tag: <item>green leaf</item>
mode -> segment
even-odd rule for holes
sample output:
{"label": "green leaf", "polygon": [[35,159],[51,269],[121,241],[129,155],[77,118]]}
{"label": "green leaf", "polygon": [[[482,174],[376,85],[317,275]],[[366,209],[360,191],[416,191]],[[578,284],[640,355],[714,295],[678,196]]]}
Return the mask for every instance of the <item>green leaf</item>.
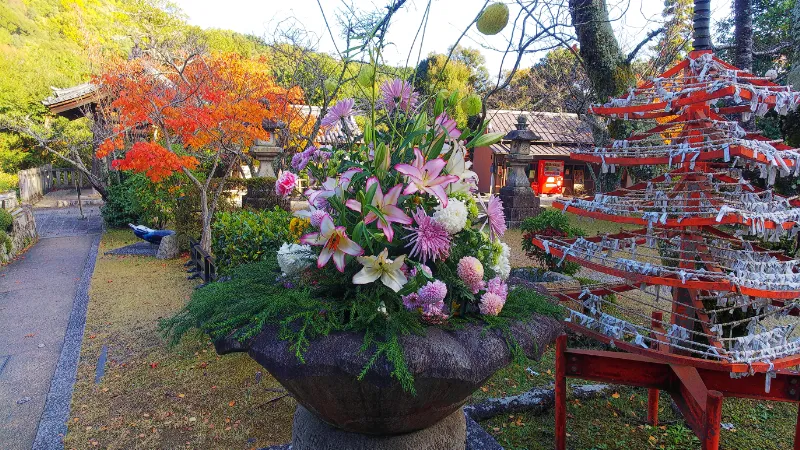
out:
{"label": "green leaf", "polygon": [[434,114],[435,116],[439,116],[444,110],[444,101],[442,97],[437,95],[434,107]]}
{"label": "green leaf", "polygon": [[466,145],[467,148],[482,147],[488,146],[501,141],[501,140],[505,134],[503,133],[487,133],[476,137]]}
{"label": "green leaf", "polygon": [[442,133],[439,137],[429,148],[426,155],[427,160],[433,159],[439,157],[444,145],[446,133]]}
{"label": "green leaf", "polygon": [[427,130],[423,129],[418,129],[408,134],[399,147],[398,150],[402,150],[409,147],[413,145],[413,141],[427,132]]}
{"label": "green leaf", "polygon": [[368,190],[363,204],[362,205],[362,213],[364,210],[365,206],[370,205],[371,205],[378,187],[379,187],[379,183],[374,183]]}

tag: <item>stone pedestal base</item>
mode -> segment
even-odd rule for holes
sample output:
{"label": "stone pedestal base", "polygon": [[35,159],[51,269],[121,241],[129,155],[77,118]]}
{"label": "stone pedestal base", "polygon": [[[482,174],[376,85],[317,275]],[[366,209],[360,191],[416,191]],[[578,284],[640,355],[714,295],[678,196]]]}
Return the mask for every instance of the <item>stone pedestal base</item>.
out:
{"label": "stone pedestal base", "polygon": [[519,228],[523,220],[528,217],[536,216],[540,210],[540,200],[533,192],[529,186],[523,187],[511,187],[507,186],[500,189],[500,197],[502,201],[506,219],[506,224],[508,228]]}
{"label": "stone pedestal base", "polygon": [[431,427],[415,432],[390,436],[375,436],[349,432],[333,427],[322,421],[299,404],[294,417],[293,434],[291,450],[368,450],[464,450],[466,446],[466,422],[463,409],[458,410]]}

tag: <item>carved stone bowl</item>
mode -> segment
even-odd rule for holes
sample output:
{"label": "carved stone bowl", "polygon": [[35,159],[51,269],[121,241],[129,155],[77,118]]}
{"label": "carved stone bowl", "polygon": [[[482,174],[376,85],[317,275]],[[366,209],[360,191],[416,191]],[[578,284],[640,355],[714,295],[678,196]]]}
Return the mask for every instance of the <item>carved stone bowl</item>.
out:
{"label": "carved stone bowl", "polygon": [[[407,365],[414,377],[416,394],[409,393],[390,375],[391,365],[381,356],[361,381],[357,379],[374,351],[362,352],[363,334],[352,332],[334,333],[313,341],[304,355],[305,363],[299,361],[287,342],[279,339],[277,326],[267,326],[253,339],[243,343],[228,338],[215,341],[217,353],[247,352],[287,389],[300,404],[330,425],[351,432],[376,435],[390,435],[413,432],[432,426],[463,406],[471,394],[498,370],[509,364],[512,359],[506,341],[499,330],[488,330],[483,326],[475,324],[452,332],[430,326],[424,336],[410,335],[401,338]],[[537,359],[562,331],[561,323],[552,318],[536,315],[529,320],[512,324],[511,332],[529,358]]]}

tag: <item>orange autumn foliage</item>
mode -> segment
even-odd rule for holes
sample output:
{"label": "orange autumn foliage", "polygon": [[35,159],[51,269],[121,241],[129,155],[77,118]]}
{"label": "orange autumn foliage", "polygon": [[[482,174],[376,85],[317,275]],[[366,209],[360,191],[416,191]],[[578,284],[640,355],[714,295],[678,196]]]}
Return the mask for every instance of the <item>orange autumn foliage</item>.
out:
{"label": "orange autumn foliage", "polygon": [[211,54],[198,56],[178,65],[181,71],[147,57],[116,63],[95,80],[112,100],[109,108],[115,124],[115,134],[100,144],[96,155],[103,157],[123,148],[121,133],[132,131],[148,142],[138,142],[124,153],[124,157],[113,162],[115,168],[145,173],[154,181],[158,181],[177,171],[196,168],[202,159],[226,152],[232,153],[237,149],[248,149],[256,139],[268,139],[270,134],[261,127],[264,120],[281,121],[287,124],[291,135],[307,127],[305,119],[290,105],[302,102],[302,92],[299,88],[285,89],[277,85],[269,73],[269,67],[264,59],[252,60],[233,54]]}

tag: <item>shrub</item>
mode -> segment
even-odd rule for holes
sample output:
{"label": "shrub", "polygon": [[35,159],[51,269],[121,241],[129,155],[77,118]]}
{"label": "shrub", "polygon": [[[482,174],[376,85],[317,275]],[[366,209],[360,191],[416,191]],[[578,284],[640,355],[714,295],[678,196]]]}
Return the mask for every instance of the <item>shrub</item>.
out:
{"label": "shrub", "polygon": [[559,265],[560,259],[546,253],[531,243],[531,239],[537,235],[570,238],[584,235],[584,231],[569,224],[568,216],[555,209],[550,208],[542,210],[537,216],[526,218],[520,227],[523,232],[522,246],[528,256],[532,258],[551,271],[572,275],[578,272],[580,265],[576,263],[567,261]]}
{"label": "shrub", "polygon": [[180,194],[179,176],[174,176],[157,183],[152,182],[145,176],[141,174],[126,175],[122,182],[114,185],[109,188],[107,201],[101,209],[106,224],[111,227],[123,227],[130,223],[141,224],[155,228],[163,228],[166,223],[174,219],[176,204],[176,197]]}
{"label": "shrub", "polygon": [[0,209],[0,231],[5,232],[11,231],[13,223],[13,217],[10,212],[9,212],[4,209]]}
{"label": "shrub", "polygon": [[113,185],[108,188],[106,201],[101,208],[101,214],[107,226],[112,227],[123,227],[130,223],[140,223],[141,212],[138,201],[133,190],[127,181]]}
{"label": "shrub", "polygon": [[11,237],[4,231],[0,230],[0,244],[2,244],[5,248],[5,252],[10,254],[13,243]]}
{"label": "shrub", "polygon": [[285,242],[297,242],[300,233],[304,232],[307,225],[302,225],[301,221],[292,218],[290,213],[277,207],[269,211],[259,211],[241,210],[233,212],[221,212],[215,215],[215,220],[212,225],[212,250],[214,254],[219,272],[225,273],[242,264],[264,260],[267,255],[272,254]]}
{"label": "shrub", "polygon": [[17,189],[18,185],[18,176],[15,174],[0,172],[0,192],[3,192]]}

